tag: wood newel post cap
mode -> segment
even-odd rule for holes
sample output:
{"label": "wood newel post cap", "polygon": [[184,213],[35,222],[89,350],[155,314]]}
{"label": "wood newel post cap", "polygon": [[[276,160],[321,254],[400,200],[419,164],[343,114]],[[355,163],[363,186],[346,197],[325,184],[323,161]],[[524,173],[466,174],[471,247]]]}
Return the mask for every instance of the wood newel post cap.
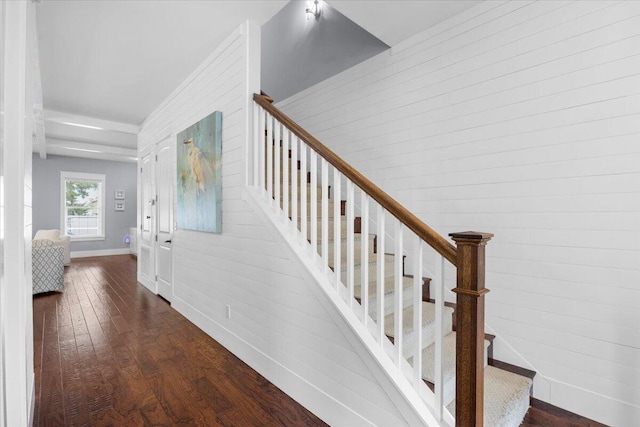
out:
{"label": "wood newel post cap", "polygon": [[466,231],[464,232],[450,233],[449,236],[458,244],[484,245],[495,235],[491,233],[485,233],[473,231]]}

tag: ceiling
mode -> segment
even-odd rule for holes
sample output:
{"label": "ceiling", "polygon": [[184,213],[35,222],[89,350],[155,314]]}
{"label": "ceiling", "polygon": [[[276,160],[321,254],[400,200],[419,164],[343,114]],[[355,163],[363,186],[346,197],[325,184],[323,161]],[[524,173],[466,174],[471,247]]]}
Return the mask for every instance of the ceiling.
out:
{"label": "ceiling", "polygon": [[[138,126],[236,27],[249,18],[263,25],[286,4],[287,0],[232,1],[106,0],[83,1],[67,0],[42,0],[37,6],[38,36],[44,112],[45,138],[34,144],[34,150],[42,156],[53,154],[127,161],[135,161],[137,154],[136,146]],[[332,0],[330,4],[372,34],[391,46],[476,4],[480,0],[466,1],[384,1]]]}

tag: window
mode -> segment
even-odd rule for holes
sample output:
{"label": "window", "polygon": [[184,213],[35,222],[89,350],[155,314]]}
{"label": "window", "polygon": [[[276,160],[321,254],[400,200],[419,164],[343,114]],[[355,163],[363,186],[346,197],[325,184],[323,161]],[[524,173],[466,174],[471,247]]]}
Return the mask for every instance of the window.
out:
{"label": "window", "polygon": [[85,240],[105,240],[105,175],[61,171],[61,229],[64,234],[70,236],[72,241]]}

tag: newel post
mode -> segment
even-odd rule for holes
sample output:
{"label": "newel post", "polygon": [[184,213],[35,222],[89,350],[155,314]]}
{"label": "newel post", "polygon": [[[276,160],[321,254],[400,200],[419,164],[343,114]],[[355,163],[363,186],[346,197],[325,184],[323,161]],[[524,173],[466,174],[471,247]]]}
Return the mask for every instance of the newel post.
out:
{"label": "newel post", "polygon": [[492,233],[468,232],[453,233],[449,235],[457,244],[457,287],[452,290],[456,293],[456,427],[483,427],[484,379],[484,320],[485,300],[484,295],[490,291],[485,288],[485,245],[493,237]]}

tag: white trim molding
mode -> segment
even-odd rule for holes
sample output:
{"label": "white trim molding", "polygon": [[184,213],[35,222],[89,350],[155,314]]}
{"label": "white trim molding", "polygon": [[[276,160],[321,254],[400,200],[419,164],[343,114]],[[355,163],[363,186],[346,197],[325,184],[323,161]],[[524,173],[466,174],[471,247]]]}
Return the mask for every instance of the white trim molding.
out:
{"label": "white trim molding", "polygon": [[130,248],[119,248],[117,249],[96,250],[78,251],[71,251],[70,254],[71,259],[76,258],[97,257],[104,256],[123,255],[130,254]]}

